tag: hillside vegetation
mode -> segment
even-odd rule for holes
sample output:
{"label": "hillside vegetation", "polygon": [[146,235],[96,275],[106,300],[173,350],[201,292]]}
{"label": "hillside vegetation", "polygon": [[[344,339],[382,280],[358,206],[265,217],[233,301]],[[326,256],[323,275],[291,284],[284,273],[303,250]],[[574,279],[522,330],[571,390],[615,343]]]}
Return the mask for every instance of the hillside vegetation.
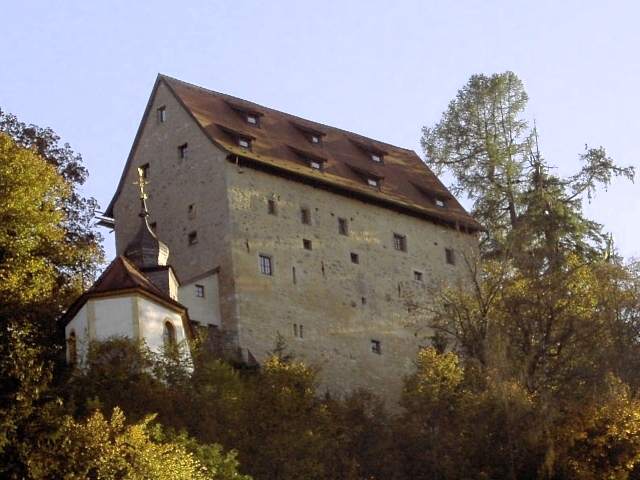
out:
{"label": "hillside vegetation", "polygon": [[527,95],[518,76],[510,73],[473,76],[452,101],[438,124],[424,129],[422,142],[430,168],[450,175],[454,192],[471,198],[474,216],[485,226],[477,257],[465,258],[470,284],[435,292],[435,303],[415,306],[433,333],[433,344],[417,353],[414,372],[405,379],[400,406],[388,410],[374,392],[358,391],[342,399],[318,394],[315,367],[290,356],[283,341],[276,344],[270,359],[257,369],[228,364],[194,345],[194,371],[187,368],[176,350],[155,354],[121,337],[91,346],[85,369],[67,367],[63,360],[64,337],[56,320],[92,277],[103,258],[99,237],[90,227],[96,204],[77,193],[87,174],[78,156],[51,131],[24,124],[0,111],[0,477],[11,479],[238,479],[277,480],[312,479],[412,480],[429,479],[640,479],[640,264],[619,257],[609,236],[582,212],[582,200],[591,200],[617,176],[633,179],[634,170],[617,166],[601,146],[580,153],[581,168],[569,177],[559,177],[544,157],[536,129],[525,119]]}

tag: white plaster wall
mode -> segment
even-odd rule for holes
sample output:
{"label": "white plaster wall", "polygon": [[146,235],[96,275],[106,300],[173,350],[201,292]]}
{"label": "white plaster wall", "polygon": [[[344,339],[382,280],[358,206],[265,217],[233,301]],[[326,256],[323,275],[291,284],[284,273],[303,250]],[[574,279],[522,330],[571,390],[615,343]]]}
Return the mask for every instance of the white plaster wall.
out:
{"label": "white plaster wall", "polygon": [[[87,316],[87,307],[86,303],[76,314],[70,322],[65,326],[65,339],[68,340],[72,331],[76,334],[76,344],[77,356],[76,361],[83,362],[86,356],[89,342],[89,336]],[[66,344],[66,356],[68,363],[70,360],[68,344]]]}
{"label": "white plaster wall", "polygon": [[[219,277],[217,272],[181,286],[179,290],[179,301],[188,308],[189,315],[190,319],[198,322],[203,325],[212,325],[221,326],[221,321],[219,287]],[[204,288],[204,297],[196,297],[196,285],[202,285]]]}
{"label": "white plaster wall", "polygon": [[[95,340],[104,341],[114,337],[124,337],[137,340],[142,338],[152,351],[159,352],[163,351],[163,333],[165,321],[170,321],[175,329],[178,343],[190,359],[189,349],[186,339],[186,334],[180,314],[158,303],[141,296],[136,294],[111,298],[97,298],[89,299],[85,304],[65,327],[65,338],[68,339],[72,331],[76,333],[78,358],[80,364],[84,363],[90,342]],[[70,359],[67,344],[67,361]]]}
{"label": "white plaster wall", "polygon": [[131,338],[136,338],[136,334],[134,330],[133,305],[134,298],[131,296],[122,296],[124,297],[91,299],[95,313],[95,338],[91,338],[99,341],[103,341],[115,336],[121,336]]}
{"label": "white plaster wall", "polygon": [[187,351],[186,336],[183,325],[181,316],[174,311],[160,304],[143,297],[138,297],[138,314],[140,321],[140,335],[150,349],[155,352],[162,352],[163,348],[163,335],[164,325],[166,321],[170,321],[175,329],[178,343]]}
{"label": "white plaster wall", "polygon": [[170,278],[169,283],[169,296],[174,300],[178,301],[179,295],[179,283],[173,271],[173,269],[169,269],[169,274]]}

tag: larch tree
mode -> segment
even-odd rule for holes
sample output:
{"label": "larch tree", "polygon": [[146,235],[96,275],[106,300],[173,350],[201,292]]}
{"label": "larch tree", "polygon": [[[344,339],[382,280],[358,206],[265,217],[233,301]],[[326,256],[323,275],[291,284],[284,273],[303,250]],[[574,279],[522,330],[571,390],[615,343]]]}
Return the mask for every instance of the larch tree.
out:
{"label": "larch tree", "polygon": [[572,177],[560,178],[549,174],[550,166],[540,154],[536,129],[530,125],[525,116],[528,97],[521,80],[512,72],[490,75],[474,75],[450,103],[441,120],[434,127],[424,127],[421,142],[426,155],[426,163],[438,173],[449,172],[454,181],[451,187],[455,193],[468,196],[473,202],[473,215],[486,228],[483,240],[484,253],[495,254],[514,247],[510,238],[520,225],[530,225],[539,213],[564,222],[564,228],[571,222],[581,235],[572,239],[582,248],[587,240],[595,241],[595,247],[602,247],[603,239],[598,225],[583,218],[580,211],[583,194],[590,198],[599,186],[608,186],[615,175],[633,178],[633,168],[617,166],[602,147],[594,148],[585,147],[585,152],[579,156],[582,166]]}
{"label": "larch tree", "polygon": [[[526,120],[525,109],[528,98],[521,81],[511,72],[488,76],[475,74],[452,101],[437,126],[424,129],[423,143],[427,163],[439,172],[446,171],[453,175],[453,190],[466,193],[473,202],[473,214],[485,226],[479,259],[468,259],[470,282],[463,288],[444,289],[434,307],[429,307],[427,323],[453,341],[450,345],[460,353],[466,365],[478,367],[490,392],[510,391],[504,387],[513,384],[532,399],[531,414],[538,420],[532,431],[539,432],[544,453],[538,474],[545,478],[562,478],[561,471],[566,468],[570,454],[561,451],[587,434],[582,411],[606,412],[600,416],[615,423],[610,412],[631,409],[630,418],[637,413],[637,405],[630,400],[624,407],[615,407],[610,391],[618,378],[624,378],[631,390],[637,392],[639,378],[620,358],[631,359],[638,353],[639,304],[633,298],[638,279],[637,273],[612,256],[602,226],[584,216],[581,201],[592,198],[598,187],[607,186],[616,175],[633,179],[633,167],[618,167],[602,148],[588,148],[580,155],[581,167],[575,174],[564,178],[551,173],[552,167],[541,154],[537,132]],[[604,470],[628,472],[638,460],[629,452],[636,447],[620,437],[616,448],[621,449],[620,463],[611,462]],[[582,460],[582,468],[601,453],[591,450]]]}

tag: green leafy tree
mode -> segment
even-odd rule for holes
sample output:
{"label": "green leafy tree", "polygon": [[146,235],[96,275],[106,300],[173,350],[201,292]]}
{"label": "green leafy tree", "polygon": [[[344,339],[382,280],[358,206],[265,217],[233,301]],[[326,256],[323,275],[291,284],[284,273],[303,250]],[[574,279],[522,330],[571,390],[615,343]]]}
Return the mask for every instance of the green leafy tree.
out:
{"label": "green leafy tree", "polygon": [[232,445],[238,449],[240,462],[247,468],[247,472],[257,478],[272,479],[324,479],[327,475],[325,459],[329,457],[331,449],[330,422],[328,413],[317,397],[315,388],[316,376],[314,370],[297,361],[286,361],[279,357],[274,356],[265,362],[259,373],[251,377],[243,404],[244,410],[248,416],[242,421],[237,440]]}
{"label": "green leafy tree", "polygon": [[159,426],[151,424],[154,417],[149,416],[134,425],[127,425],[122,411],[116,407],[109,421],[99,412],[95,412],[85,421],[79,422],[70,417],[66,417],[49,450],[39,451],[31,460],[31,478],[37,479],[54,478],[83,479],[89,478],[102,479],[152,479],[251,480],[236,471],[235,453],[225,454],[216,445],[200,446],[185,435],[176,436],[169,440]]}
{"label": "green leafy tree", "polygon": [[0,402],[0,470],[11,471],[18,475],[23,466],[24,459],[34,442],[29,439],[31,426],[36,425],[51,377],[50,363],[43,353],[40,328],[43,324],[41,317],[46,316],[57,290],[57,274],[55,264],[50,260],[66,250],[65,231],[61,224],[64,216],[59,199],[69,195],[70,188],[51,166],[34,151],[20,147],[6,134],[0,133],[0,244],[0,376],[2,383]]}
{"label": "green leafy tree", "polygon": [[629,478],[630,470],[640,463],[640,401],[631,395],[627,386],[615,377],[610,377],[608,382],[609,388],[601,401],[583,405],[583,409],[566,428],[571,436],[570,440],[562,443],[556,454],[560,457],[561,471],[566,478],[576,478],[594,480],[603,478],[621,480]]}
{"label": "green leafy tree", "polygon": [[454,353],[438,354],[434,348],[427,348],[420,351],[416,363],[416,372],[406,379],[401,404],[404,410],[396,426],[396,435],[399,446],[400,456],[398,467],[406,478],[419,479],[439,479],[460,478],[465,469],[465,462],[460,463],[464,457],[464,445],[462,432],[465,419],[462,414],[466,397],[464,378],[464,370]]}
{"label": "green leafy tree", "polygon": [[0,313],[4,318],[27,311],[31,312],[34,308],[53,295],[57,286],[56,266],[51,260],[67,248],[64,229],[62,225],[65,216],[59,201],[70,195],[69,185],[59,176],[53,167],[48,164],[34,151],[20,147],[7,135],[0,132],[0,190],[2,194],[0,206],[0,217],[3,227],[0,231],[0,299]]}
{"label": "green leafy tree", "polygon": [[396,471],[396,452],[392,430],[393,420],[382,400],[368,390],[358,390],[340,398],[325,398],[324,403],[329,411],[331,426],[331,436],[333,440],[333,452],[327,451],[324,457],[327,468],[327,478],[380,480],[394,478]]}
{"label": "green leafy tree", "polygon": [[135,341],[122,337],[114,337],[105,341],[91,343],[88,349],[87,358],[81,368],[76,368],[59,390],[69,411],[75,416],[85,416],[98,407],[108,415],[116,408],[121,408],[132,421],[140,421],[151,412],[159,413],[161,422],[165,420],[162,415],[165,409],[173,407],[173,403],[164,398],[169,390],[166,384],[152,374],[156,368],[154,355],[146,348]]}
{"label": "green leafy tree", "polygon": [[60,226],[64,234],[64,243],[68,249],[58,252],[49,252],[50,259],[56,270],[57,276],[57,286],[58,308],[64,309],[70,299],[76,296],[79,282],[87,287],[91,284],[98,268],[103,259],[102,238],[92,226],[98,205],[94,198],[86,198],[79,192],[78,187],[84,184],[88,177],[88,170],[84,167],[81,155],[73,150],[68,143],[61,144],[61,138],[50,128],[45,128],[22,122],[15,116],[0,109],[0,130],[11,138],[17,146],[34,152],[52,166],[68,187],[68,193],[57,198],[58,207],[65,213],[60,219]]}
{"label": "green leafy tree", "polygon": [[89,223],[94,203],[81,197],[75,188],[87,177],[79,159],[68,146],[60,147],[57,136],[50,130],[22,124],[13,116],[0,112],[0,233],[0,445],[0,475],[10,478],[26,477],[29,456],[55,427],[55,417],[58,406],[49,389],[54,361],[60,358],[62,342],[61,332],[56,322],[59,315],[79,292],[101,260],[99,240]]}

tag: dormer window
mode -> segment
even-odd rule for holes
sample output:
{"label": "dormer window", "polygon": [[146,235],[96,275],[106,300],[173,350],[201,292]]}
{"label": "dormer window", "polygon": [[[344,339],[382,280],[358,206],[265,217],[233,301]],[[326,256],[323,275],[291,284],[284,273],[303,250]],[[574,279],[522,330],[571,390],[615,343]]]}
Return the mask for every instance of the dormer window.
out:
{"label": "dormer window", "polygon": [[239,136],[237,140],[238,144],[238,146],[242,148],[249,149],[251,148],[251,140],[248,138]]}
{"label": "dormer window", "polygon": [[421,184],[411,181],[411,183],[415,188],[426,199],[432,204],[439,208],[446,208],[447,206],[448,197],[441,192],[435,192],[430,188]]}
{"label": "dormer window", "polygon": [[373,162],[381,164],[384,163],[384,158],[387,153],[386,151],[382,150],[378,147],[367,142],[362,142],[352,138],[349,140],[359,149],[361,153],[365,155]]}
{"label": "dormer window", "polygon": [[312,169],[321,171],[324,169],[325,163],[328,160],[314,153],[306,151],[290,146],[289,145],[290,150],[298,157],[299,161],[303,163]]}
{"label": "dormer window", "polygon": [[382,182],[384,177],[380,175],[374,171],[370,171],[348,164],[351,170],[364,182],[369,186],[376,189],[380,189]]}
{"label": "dormer window", "polygon": [[312,127],[293,122],[290,123],[308,140],[308,142],[314,145],[320,145],[322,142],[322,138],[325,134],[325,133]]}
{"label": "dormer window", "polygon": [[229,141],[241,148],[249,150],[252,148],[252,142],[256,139],[252,135],[245,131],[241,131],[233,129],[221,124],[216,124],[216,126],[225,132]]}
{"label": "dormer window", "polygon": [[233,102],[227,101],[227,105],[239,116],[244,119],[247,124],[258,127],[260,123],[260,118],[263,114],[261,112],[254,110],[251,106],[240,105]]}

